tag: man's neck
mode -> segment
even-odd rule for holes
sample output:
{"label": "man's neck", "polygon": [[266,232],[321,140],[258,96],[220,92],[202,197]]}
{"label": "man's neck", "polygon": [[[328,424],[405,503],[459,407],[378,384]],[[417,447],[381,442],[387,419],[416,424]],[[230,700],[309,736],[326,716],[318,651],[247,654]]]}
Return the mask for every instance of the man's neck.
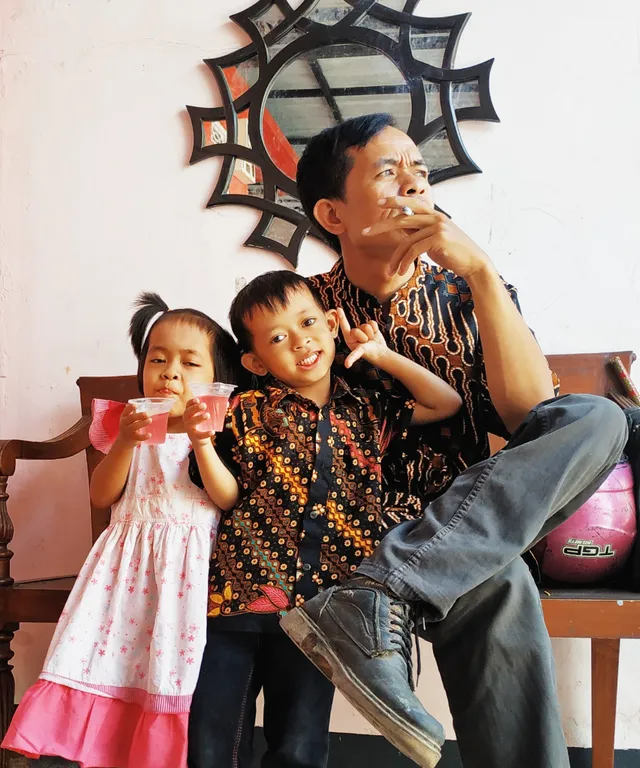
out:
{"label": "man's neck", "polygon": [[388,272],[389,260],[380,258],[365,251],[355,249],[342,254],[343,262],[346,275],[351,283],[375,297],[382,304],[388,301],[393,295],[397,291],[409,281],[415,272],[415,263],[405,275],[394,274],[390,276]]}

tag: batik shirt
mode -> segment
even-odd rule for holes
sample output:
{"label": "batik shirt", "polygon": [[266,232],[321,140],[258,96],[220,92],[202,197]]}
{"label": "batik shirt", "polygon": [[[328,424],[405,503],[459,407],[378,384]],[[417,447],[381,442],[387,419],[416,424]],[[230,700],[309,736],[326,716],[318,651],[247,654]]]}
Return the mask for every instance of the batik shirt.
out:
{"label": "batik shirt", "polygon": [[[442,494],[462,470],[490,456],[488,433],[507,438],[508,432],[491,402],[471,290],[464,279],[447,270],[419,261],[412,278],[383,306],[375,297],[349,282],[341,258],[330,272],[313,276],[310,280],[319,290],[326,308],[343,307],[352,326],[371,321],[377,322],[390,348],[416,362],[449,383],[462,397],[463,405],[458,414],[448,420],[410,430],[406,441],[394,445],[385,455],[383,463],[385,511],[398,522],[421,514],[425,504]],[[376,385],[397,392],[400,387],[383,372],[361,361],[348,374],[368,387]],[[516,290],[510,285],[505,286],[519,310]],[[344,356],[345,348],[336,360]]]}
{"label": "batik shirt", "polygon": [[[220,629],[258,630],[277,625],[277,615],[352,575],[361,561],[372,554],[392,520],[386,517],[382,509],[381,459],[389,447],[405,436],[415,407],[414,401],[388,393],[349,388],[343,379],[334,376],[330,401],[322,408],[274,379],[262,390],[243,393],[234,399],[227,413],[225,429],[216,436],[216,450],[237,479],[240,493],[237,507],[222,516],[210,569],[209,617],[221,616]],[[202,486],[196,462],[192,460],[192,480]],[[249,621],[232,621],[241,617]]]}

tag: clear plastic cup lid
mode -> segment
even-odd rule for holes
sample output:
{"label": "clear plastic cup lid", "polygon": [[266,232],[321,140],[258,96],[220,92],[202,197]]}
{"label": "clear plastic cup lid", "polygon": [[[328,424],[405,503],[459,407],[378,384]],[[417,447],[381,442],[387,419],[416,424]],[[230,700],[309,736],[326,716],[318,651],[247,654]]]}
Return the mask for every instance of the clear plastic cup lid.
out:
{"label": "clear plastic cup lid", "polygon": [[129,403],[134,405],[137,412],[145,412],[150,415],[163,413],[171,411],[175,403],[175,398],[171,397],[167,398],[137,398],[129,400]]}
{"label": "clear plastic cup lid", "polygon": [[214,382],[212,383],[193,383],[189,385],[194,396],[213,395],[228,397],[237,386],[220,382]]}

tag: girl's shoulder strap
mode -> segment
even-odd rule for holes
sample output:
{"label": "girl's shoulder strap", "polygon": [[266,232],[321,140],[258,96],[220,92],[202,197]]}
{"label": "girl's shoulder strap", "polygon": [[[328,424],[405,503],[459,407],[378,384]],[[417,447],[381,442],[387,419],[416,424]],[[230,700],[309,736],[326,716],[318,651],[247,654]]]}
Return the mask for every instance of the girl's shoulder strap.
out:
{"label": "girl's shoulder strap", "polygon": [[105,454],[109,452],[119,433],[119,425],[121,416],[126,404],[116,401],[101,399],[93,399],[92,404],[92,422],[89,431],[89,438],[92,445],[98,450]]}

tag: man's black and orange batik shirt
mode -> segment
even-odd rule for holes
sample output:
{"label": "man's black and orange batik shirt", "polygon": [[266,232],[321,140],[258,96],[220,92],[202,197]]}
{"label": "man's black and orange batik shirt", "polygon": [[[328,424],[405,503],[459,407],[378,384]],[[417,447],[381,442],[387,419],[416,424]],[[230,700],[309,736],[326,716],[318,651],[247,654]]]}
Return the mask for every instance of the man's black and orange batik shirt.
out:
{"label": "man's black and orange batik shirt", "polygon": [[[487,383],[482,349],[471,290],[465,280],[452,272],[419,260],[411,278],[384,304],[349,281],[341,258],[330,272],[313,276],[310,281],[319,291],[326,309],[342,307],[352,327],[376,320],[390,349],[414,361],[450,384],[461,396],[463,405],[459,412],[448,420],[411,429],[405,441],[398,442],[384,455],[383,468],[385,513],[397,522],[420,516],[428,503],[443,493],[464,469],[490,456],[489,433],[508,439],[508,432],[492,403]],[[360,360],[348,373],[349,381],[356,380],[363,386],[398,392],[405,390],[385,373]],[[519,310],[517,291],[506,283],[506,288]],[[338,365],[348,351],[343,344],[336,358]]]}

